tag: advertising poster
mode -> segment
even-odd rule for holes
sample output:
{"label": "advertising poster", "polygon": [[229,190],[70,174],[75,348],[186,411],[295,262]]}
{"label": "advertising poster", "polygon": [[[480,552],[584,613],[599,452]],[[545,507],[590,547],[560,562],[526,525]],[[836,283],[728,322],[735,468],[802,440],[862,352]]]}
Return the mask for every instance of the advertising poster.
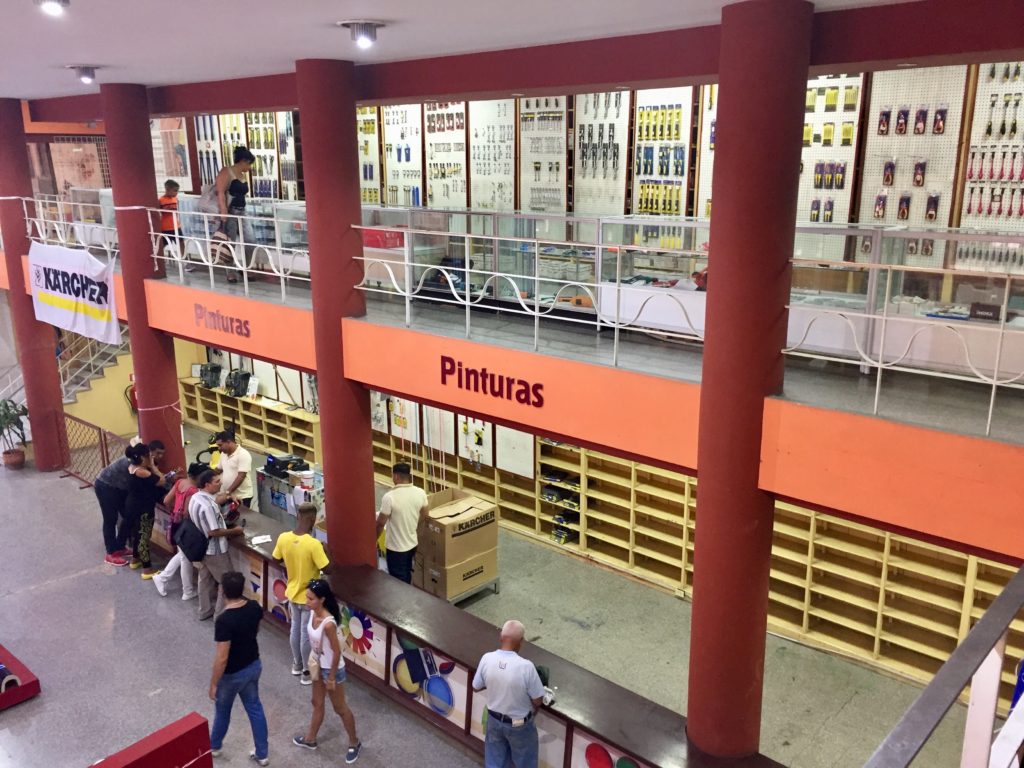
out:
{"label": "advertising poster", "polygon": [[386,677],[387,626],[371,615],[353,606],[341,604],[342,615],[341,630],[344,642],[343,652],[347,663],[352,663],[365,669],[383,681]]}
{"label": "advertising poster", "polygon": [[171,117],[150,119],[150,128],[153,146],[154,164],[158,189],[162,192],[165,181],[172,180],[178,183],[183,192],[191,190],[192,185],[185,117]]}
{"label": "advertising poster", "polygon": [[50,151],[58,195],[67,196],[70,188],[86,188],[99,189],[104,187],[104,181],[100,161],[98,147],[95,143],[50,143]]}
{"label": "advertising poster", "polygon": [[423,646],[395,630],[392,635],[391,685],[435,714],[448,720],[460,728],[464,728],[466,724],[466,706],[469,682],[468,670],[433,650]]}

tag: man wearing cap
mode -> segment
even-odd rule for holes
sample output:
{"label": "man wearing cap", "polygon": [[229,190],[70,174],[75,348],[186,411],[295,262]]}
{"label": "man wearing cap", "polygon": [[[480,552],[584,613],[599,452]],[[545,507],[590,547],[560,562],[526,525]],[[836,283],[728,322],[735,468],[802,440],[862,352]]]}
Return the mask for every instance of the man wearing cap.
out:
{"label": "man wearing cap", "polygon": [[486,653],[480,660],[473,681],[473,691],[487,690],[487,720],[485,742],[485,768],[537,768],[539,757],[539,741],[534,716],[543,701],[545,690],[535,665],[519,655],[525,633],[524,625],[516,620],[508,620],[501,629],[499,650]]}
{"label": "man wearing cap", "polygon": [[386,526],[386,560],[389,574],[407,583],[411,583],[414,560],[418,543],[418,528],[426,520],[429,509],[429,501],[424,490],[413,485],[410,465],[406,463],[396,463],[393,468],[394,488],[383,496],[377,519],[377,537]]}

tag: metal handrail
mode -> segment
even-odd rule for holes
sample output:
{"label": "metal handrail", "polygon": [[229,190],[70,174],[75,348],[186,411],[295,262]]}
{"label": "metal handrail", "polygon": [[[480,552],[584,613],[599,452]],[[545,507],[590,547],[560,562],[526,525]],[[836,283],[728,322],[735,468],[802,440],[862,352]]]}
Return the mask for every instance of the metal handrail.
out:
{"label": "metal handrail", "polygon": [[[959,646],[955,650],[866,763],[864,768],[904,768],[910,765],[948,712],[991,654],[997,650],[1011,623],[1024,607],[1024,566],[1013,577]],[[998,676],[1002,664],[994,667]],[[994,710],[989,718],[994,722]],[[972,725],[969,716],[968,729]]]}

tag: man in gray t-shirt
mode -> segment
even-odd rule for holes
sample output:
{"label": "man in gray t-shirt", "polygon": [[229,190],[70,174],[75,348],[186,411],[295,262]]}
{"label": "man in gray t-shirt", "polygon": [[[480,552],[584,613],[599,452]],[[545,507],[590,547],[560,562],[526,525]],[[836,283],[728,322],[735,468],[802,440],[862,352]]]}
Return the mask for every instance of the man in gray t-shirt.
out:
{"label": "man in gray t-shirt", "polygon": [[485,768],[537,768],[539,756],[539,743],[534,714],[542,703],[545,691],[534,663],[518,655],[525,633],[524,624],[511,619],[501,628],[500,649],[484,654],[479,663],[473,681],[474,691],[487,690],[487,720],[485,744]]}

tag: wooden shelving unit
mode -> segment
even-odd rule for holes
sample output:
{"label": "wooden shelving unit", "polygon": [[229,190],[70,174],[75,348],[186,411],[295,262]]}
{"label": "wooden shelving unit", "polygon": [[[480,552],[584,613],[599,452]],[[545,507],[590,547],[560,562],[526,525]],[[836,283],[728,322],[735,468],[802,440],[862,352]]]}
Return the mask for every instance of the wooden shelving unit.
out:
{"label": "wooden shelving unit", "polygon": [[209,389],[202,386],[197,378],[180,379],[182,415],[184,421],[212,432],[221,430],[229,423],[236,424],[236,435],[244,445],[267,453],[282,454],[293,454],[311,463],[320,461],[320,429],[319,416],[267,398],[235,398],[222,389]]}
{"label": "wooden shelving unit", "polygon": [[[894,534],[780,501],[776,503],[769,588],[769,631],[858,660],[894,674],[927,683],[1003,588],[1016,569],[915,539]],[[413,460],[421,479],[426,465],[434,485],[454,485],[497,502],[502,527],[577,557],[589,559],[687,598],[691,597],[696,518],[697,480],[692,476],[537,437],[534,479],[486,467],[479,469],[454,456],[443,456],[444,473],[439,467],[440,458],[419,446],[415,458],[399,451],[389,436],[374,432],[374,465],[378,481],[390,483],[390,465],[401,456]],[[1016,662],[1024,657],[1024,618],[1011,624],[999,706],[1005,715],[1012,695]],[[567,538],[552,537],[559,527],[572,534]]]}

